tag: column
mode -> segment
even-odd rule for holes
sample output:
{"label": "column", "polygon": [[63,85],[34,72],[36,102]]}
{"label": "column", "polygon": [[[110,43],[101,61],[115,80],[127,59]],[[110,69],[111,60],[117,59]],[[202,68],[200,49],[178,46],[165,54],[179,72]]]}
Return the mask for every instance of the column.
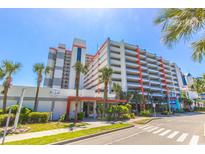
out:
{"label": "column", "polygon": [[93,117],[95,120],[97,116],[96,109],[96,102],[93,102]]}

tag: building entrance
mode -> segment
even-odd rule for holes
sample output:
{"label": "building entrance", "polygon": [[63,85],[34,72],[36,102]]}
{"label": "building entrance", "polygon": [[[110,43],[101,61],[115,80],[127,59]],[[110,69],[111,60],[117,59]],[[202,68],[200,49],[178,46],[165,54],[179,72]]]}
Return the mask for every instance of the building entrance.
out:
{"label": "building entrance", "polygon": [[94,112],[93,108],[93,104],[95,103],[92,102],[84,102],[83,105],[83,111],[85,118],[92,117],[93,117]]}

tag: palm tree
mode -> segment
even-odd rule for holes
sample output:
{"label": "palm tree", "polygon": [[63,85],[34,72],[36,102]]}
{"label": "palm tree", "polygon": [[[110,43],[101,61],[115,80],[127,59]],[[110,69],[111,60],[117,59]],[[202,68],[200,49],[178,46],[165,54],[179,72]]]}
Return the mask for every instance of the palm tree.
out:
{"label": "palm tree", "polygon": [[34,111],[36,112],[38,108],[38,97],[41,84],[41,83],[43,79],[43,72],[45,75],[48,74],[50,71],[50,67],[46,66],[46,68],[43,63],[37,63],[33,65],[33,72],[37,74],[37,87],[35,99],[34,106]]}
{"label": "palm tree", "polygon": [[80,75],[81,73],[85,74],[86,73],[88,68],[87,69],[87,65],[83,65],[80,61],[77,61],[73,67],[74,67],[76,74],[75,81],[76,95],[75,111],[75,118],[74,123],[78,122],[77,121],[77,114],[78,104],[79,90],[80,86],[79,88],[80,80]]}
{"label": "palm tree", "polygon": [[[183,39],[188,42],[192,37],[194,35],[204,30],[205,18],[205,9],[199,8],[185,8],[183,9],[173,8],[171,9],[163,9],[155,20],[155,24],[162,25],[162,35],[163,33],[162,39],[163,43],[169,47],[171,47],[176,43]],[[205,54],[205,37],[203,37],[203,38],[193,42],[191,44],[193,51],[192,57],[194,61],[199,61],[200,63],[203,59]]]}
{"label": "palm tree", "polygon": [[120,99],[122,93],[122,89],[120,85],[117,83],[113,83],[113,91],[115,92],[117,100],[118,99]]}
{"label": "palm tree", "polygon": [[7,97],[8,91],[11,85],[12,79],[12,75],[14,74],[20,69],[21,65],[20,63],[15,63],[11,61],[6,60],[2,62],[2,67],[0,73],[1,71],[0,75],[1,73],[1,80],[4,76],[5,78],[5,82],[4,80],[3,85],[4,89],[3,92],[2,92],[4,96],[3,97],[3,113],[6,113],[7,99]]}
{"label": "palm tree", "polygon": [[106,67],[104,67],[99,70],[100,74],[100,79],[102,83],[103,81],[104,85],[104,94],[103,99],[104,97],[104,102],[103,109],[104,107],[103,112],[104,112],[103,115],[104,117],[105,113],[105,101],[106,101],[108,97],[107,98],[108,92],[108,85],[111,80],[111,79],[113,72],[112,68]]}
{"label": "palm tree", "polygon": [[4,78],[5,74],[2,68],[0,68],[0,80],[2,80]]}

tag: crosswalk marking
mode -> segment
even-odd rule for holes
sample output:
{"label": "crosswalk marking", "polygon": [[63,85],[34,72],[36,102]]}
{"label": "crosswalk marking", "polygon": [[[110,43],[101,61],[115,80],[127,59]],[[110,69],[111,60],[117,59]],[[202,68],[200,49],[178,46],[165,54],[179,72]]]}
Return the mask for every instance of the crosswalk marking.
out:
{"label": "crosswalk marking", "polygon": [[155,127],[153,126],[150,126],[148,127],[142,129],[145,130]]}
{"label": "crosswalk marking", "polygon": [[151,125],[145,125],[143,126],[138,127],[141,129],[149,126]]}
{"label": "crosswalk marking", "polygon": [[174,131],[174,132],[170,134],[167,138],[171,139],[175,137],[179,132],[180,131]]}
{"label": "crosswalk marking", "polygon": [[197,145],[198,144],[199,136],[197,135],[193,135],[193,136],[190,142],[189,141],[189,145]]}
{"label": "crosswalk marking", "polygon": [[155,128],[148,129],[147,132],[151,132],[159,128],[160,127],[153,127]]}
{"label": "crosswalk marking", "polygon": [[187,133],[183,133],[177,140],[177,142],[183,142],[186,138],[188,135]]}
{"label": "crosswalk marking", "polygon": [[163,136],[169,133],[170,131],[171,133],[171,130],[167,130],[158,135]]}
{"label": "crosswalk marking", "polygon": [[153,132],[153,134],[156,134],[164,130],[166,128],[162,128],[158,130]]}

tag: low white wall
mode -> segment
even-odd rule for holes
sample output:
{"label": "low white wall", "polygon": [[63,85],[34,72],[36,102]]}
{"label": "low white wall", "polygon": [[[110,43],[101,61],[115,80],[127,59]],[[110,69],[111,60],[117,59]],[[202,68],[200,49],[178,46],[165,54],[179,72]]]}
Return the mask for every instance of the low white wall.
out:
{"label": "low white wall", "polygon": [[[67,105],[67,101],[66,101],[68,96],[75,96],[76,93],[74,89],[57,89],[53,90],[52,88],[48,88],[42,87],[44,88],[40,88],[39,95],[39,102],[38,111],[43,112],[51,112],[52,102],[54,99],[55,103],[53,116],[54,121],[55,120],[59,119],[60,116],[66,112]],[[24,97],[23,106],[33,109],[34,105],[35,96],[36,92],[36,87],[20,86],[14,86],[9,89],[7,102],[7,106],[14,105],[16,104],[21,94],[23,88],[27,88],[26,89]],[[94,97],[96,95],[95,94],[94,90],[80,90],[79,93],[80,96]],[[0,108],[2,108],[3,104],[3,96],[4,95],[0,94]],[[74,109],[74,104],[76,103],[70,103],[72,104],[70,110],[71,111],[75,110]],[[58,94],[56,96],[52,95],[52,91],[57,91]],[[4,89],[2,88],[4,87],[0,86],[0,92]],[[80,110],[80,104],[79,106],[79,112]]]}

